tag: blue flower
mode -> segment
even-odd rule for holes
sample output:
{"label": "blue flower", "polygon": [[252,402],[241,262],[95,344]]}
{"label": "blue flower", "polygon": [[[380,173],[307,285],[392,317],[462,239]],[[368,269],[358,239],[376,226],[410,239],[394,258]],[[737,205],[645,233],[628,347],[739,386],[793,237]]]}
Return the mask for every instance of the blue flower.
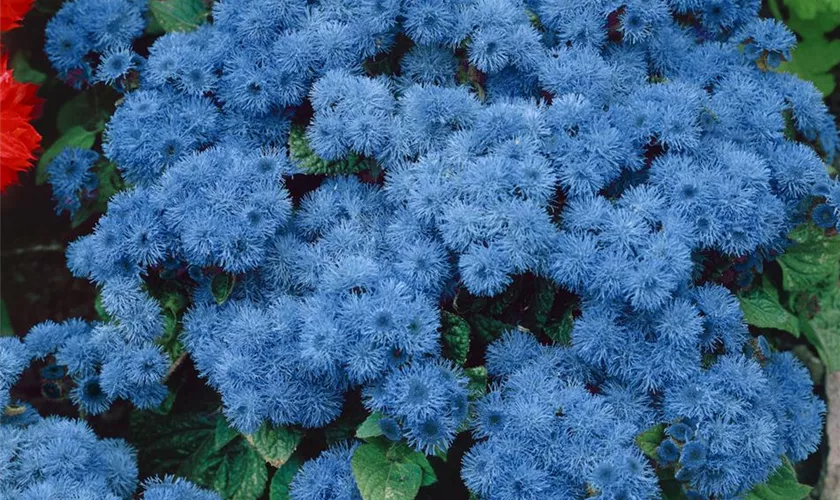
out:
{"label": "blue flower", "polygon": [[362,499],[361,495],[356,485],[350,463],[351,458],[356,447],[351,445],[340,444],[332,447],[319,455],[316,459],[305,462],[292,481],[290,489],[290,495],[292,499],[298,500],[322,498]]}
{"label": "blue flower", "polygon": [[696,441],[690,441],[683,446],[679,457],[681,465],[689,469],[695,469],[701,467],[706,463],[707,457],[707,448],[703,443]]}
{"label": "blue flower", "polygon": [[660,445],[657,449],[657,455],[660,461],[665,464],[669,464],[674,462],[680,457],[680,452],[674,441],[667,439],[660,444]]}

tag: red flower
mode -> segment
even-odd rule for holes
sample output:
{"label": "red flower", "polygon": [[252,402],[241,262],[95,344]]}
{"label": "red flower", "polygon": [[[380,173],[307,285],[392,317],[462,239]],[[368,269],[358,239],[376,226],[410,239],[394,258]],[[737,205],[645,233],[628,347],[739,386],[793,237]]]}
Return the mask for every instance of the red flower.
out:
{"label": "red flower", "polygon": [[0,191],[4,191],[8,186],[17,182],[19,173],[31,167],[34,158],[33,151],[39,147],[41,138],[30,122],[40,110],[42,100],[36,96],[38,87],[33,84],[24,84],[13,80],[13,71],[7,68],[7,60],[5,55],[0,55]]}
{"label": "red flower", "polygon": [[32,6],[33,0],[0,0],[0,31],[4,32],[20,26],[20,22]]}

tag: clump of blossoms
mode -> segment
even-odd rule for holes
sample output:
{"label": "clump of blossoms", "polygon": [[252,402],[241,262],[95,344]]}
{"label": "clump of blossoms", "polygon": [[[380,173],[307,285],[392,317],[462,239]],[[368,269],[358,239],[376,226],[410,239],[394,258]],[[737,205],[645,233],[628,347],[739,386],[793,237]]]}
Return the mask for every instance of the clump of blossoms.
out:
{"label": "clump of blossoms", "polygon": [[100,81],[120,88],[131,71],[136,69],[140,59],[133,50],[132,43],[142,35],[146,25],[144,16],[148,7],[148,0],[72,0],[64,3],[56,14],[49,22],[46,29],[45,50],[53,66],[58,72],[60,77],[77,89]]}
{"label": "clump of blossoms", "polygon": [[[0,491],[5,499],[31,499],[52,498],[118,500],[132,498],[138,487],[136,457],[130,446],[120,439],[99,439],[83,421],[55,417],[49,417],[30,423],[25,427],[14,425],[1,425],[3,437],[0,441],[0,455],[3,461]],[[182,479],[167,477],[147,480],[143,484],[143,498],[150,500],[219,500],[219,496]]]}
{"label": "clump of blossoms", "polygon": [[[367,410],[378,411],[383,434],[429,454],[445,451],[471,415],[462,370],[440,356],[440,313],[458,289],[483,297],[500,296],[519,274],[537,275],[578,296],[582,314],[575,321],[569,346],[543,345],[531,334],[509,331],[483,354],[495,385],[476,403],[470,423],[475,444],[463,459],[462,478],[479,498],[658,498],[661,494],[654,468],[671,470],[687,496],[731,499],[767,479],[786,457],[796,462],[817,449],[825,409],[800,363],[751,339],[733,292],[708,280],[707,257],[763,259],[784,251],[789,231],[819,207],[824,225],[838,224],[840,189],[823,167],[838,152],[838,132],[816,88],[794,76],[767,71],[788,54],[795,39],[781,24],[758,19],[759,2],[751,0],[518,1],[514,0],[299,1],[223,0],[213,5],[213,22],[192,32],[167,34],[154,42],[140,67],[140,89],[128,93],[107,127],[104,152],[133,187],[113,198],[93,233],[75,242],[67,252],[70,270],[99,284],[108,322],[92,325],[69,323],[30,333],[30,357],[55,351],[80,381],[93,377],[105,402],[124,397],[145,408],[161,402],[168,361],[157,343],[164,332],[164,314],[151,292],[153,282],[175,279],[190,289],[182,341],[201,374],[221,395],[227,420],[242,432],[253,432],[264,422],[320,428],[337,419],[347,394],[360,389]],[[292,498],[310,498],[328,490],[352,498],[358,495],[350,475],[353,447],[341,444],[305,466],[292,485]],[[657,423],[668,429],[653,461],[644,457],[633,438]],[[364,173],[344,176],[351,156]],[[314,163],[331,177],[306,175]],[[217,284],[236,282],[220,300]]]}

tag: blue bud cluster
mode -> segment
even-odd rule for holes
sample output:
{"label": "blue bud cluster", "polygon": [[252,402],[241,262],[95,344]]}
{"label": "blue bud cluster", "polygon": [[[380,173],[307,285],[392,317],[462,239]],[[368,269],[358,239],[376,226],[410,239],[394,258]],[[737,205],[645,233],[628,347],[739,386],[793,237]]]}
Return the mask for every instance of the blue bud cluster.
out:
{"label": "blue bud cluster", "polygon": [[346,500],[361,500],[362,498],[356,485],[351,467],[351,457],[356,447],[345,444],[338,444],[325,451],[317,458],[306,462],[296,474],[290,486],[290,497],[294,500],[326,499],[331,498]]}
{"label": "blue bud cluster", "polygon": [[[27,422],[0,422],[0,497],[11,500],[24,500],[64,498],[70,500],[123,500],[133,498],[138,486],[138,471],[135,451],[122,439],[99,439],[84,421],[57,417],[42,418],[32,411]],[[215,493],[203,490],[184,480],[168,477],[163,479],[150,479],[144,483],[144,498],[150,500],[220,500]]]}
{"label": "blue bud cluster", "polygon": [[[104,152],[134,187],[114,197],[93,233],[73,243],[67,254],[70,270],[99,284],[110,322],[83,328],[72,322],[51,335],[32,331],[26,346],[34,357],[52,352],[78,376],[94,377],[106,400],[125,398],[147,407],[162,399],[167,360],[154,343],[163,332],[163,312],[149,293],[149,281],[167,274],[192,287],[182,342],[201,373],[222,396],[226,416],[237,429],[251,433],[265,421],[319,428],[339,417],[346,393],[361,388],[366,407],[380,412],[383,433],[429,454],[446,450],[470,414],[463,375],[440,358],[440,307],[457,287],[477,296],[496,296],[524,272],[551,280],[582,299],[569,347],[540,345],[533,336],[511,331],[486,351],[486,364],[497,385],[476,406],[472,432],[479,441],[465,457],[462,478],[480,498],[657,498],[660,493],[653,470],[634,443],[636,434],[657,423],[670,429],[658,452],[661,467],[672,467],[687,492],[704,498],[737,496],[768,477],[785,456],[800,461],[818,446],[823,408],[801,366],[788,355],[753,348],[735,296],[705,276],[707,257],[761,257],[784,250],[788,231],[811,215],[823,227],[840,225],[840,185],[824,169],[840,148],[837,129],[815,87],[792,76],[767,70],[788,56],[795,38],[778,22],[758,20],[758,0],[459,0],[311,1],[221,0],[213,5],[213,22],[189,33],[171,33],[157,39],[139,69],[140,89],[128,93],[107,127]],[[291,125],[301,126],[311,150],[325,162],[363,156],[377,171],[357,177],[309,177],[303,193],[289,186],[306,172],[287,148]],[[340,448],[306,466],[296,483],[301,499],[329,481],[346,494],[350,448]],[[218,300],[213,282],[225,275],[236,279],[230,296]],[[80,16],[64,13],[50,27],[55,32]]]}
{"label": "blue bud cluster", "polygon": [[50,61],[61,77],[77,89],[100,81],[121,88],[122,79],[131,71],[138,68],[143,60],[132,51],[132,43],[143,34],[146,27],[145,15],[148,7],[148,0],[73,0],[64,3],[48,24],[46,30],[45,50]]}
{"label": "blue bud cluster", "polygon": [[65,211],[69,212],[71,219],[80,210],[83,200],[88,200],[92,198],[99,184],[99,180],[92,168],[101,156],[93,150],[72,147],[65,149],[54,158],[48,166],[46,171],[53,189],[53,198],[56,203],[55,211],[60,214]]}

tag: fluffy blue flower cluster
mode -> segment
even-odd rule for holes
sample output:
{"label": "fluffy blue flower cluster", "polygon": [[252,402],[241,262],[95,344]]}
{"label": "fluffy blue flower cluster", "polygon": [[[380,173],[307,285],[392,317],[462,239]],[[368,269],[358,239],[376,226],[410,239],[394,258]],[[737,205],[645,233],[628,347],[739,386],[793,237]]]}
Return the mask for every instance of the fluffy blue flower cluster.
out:
{"label": "fluffy blue flower cluster", "polygon": [[[26,425],[0,424],[0,497],[11,500],[26,500],[64,498],[71,500],[116,500],[133,498],[138,486],[138,472],[134,450],[121,439],[99,439],[85,422],[58,417],[40,418],[35,414]],[[150,500],[219,500],[215,493],[203,490],[184,480],[168,477],[163,479],[152,479],[144,483],[144,498]]]}
{"label": "fluffy blue flower cluster", "polygon": [[658,455],[661,464],[676,464],[676,479],[688,482],[690,490],[702,498],[730,498],[748,491],[755,484],[763,482],[781,464],[780,455],[785,455],[795,461],[802,460],[817,449],[825,411],[825,404],[810,393],[812,384],[808,371],[789,353],[759,353],[760,361],[736,353],[720,357],[717,362],[692,380],[676,384],[665,391],[662,406],[664,419],[675,423],[665,430],[670,437],[659,446]]}
{"label": "fluffy blue flower cluster", "polygon": [[634,442],[636,436],[657,420],[649,394],[613,381],[604,383],[596,390],[584,384],[595,383],[596,377],[568,348],[541,345],[530,335],[512,330],[488,348],[487,370],[498,382],[488,395],[478,402],[473,433],[480,441],[464,456],[462,475],[469,489],[482,498],[543,498],[547,499],[620,498],[659,498],[659,487],[654,472]]}
{"label": "fluffy blue flower cluster", "polygon": [[132,42],[142,35],[146,25],[144,17],[148,6],[146,0],[72,0],[63,4],[46,28],[45,50],[50,61],[61,77],[76,88],[101,81],[121,88],[122,79],[143,62],[132,50]]}
{"label": "fluffy blue flower cluster", "polygon": [[765,343],[755,358],[733,353],[721,357],[709,367],[684,380],[671,383],[664,391],[646,391],[619,378],[602,381],[603,372],[580,360],[575,347],[567,348],[539,345],[532,336],[511,331],[488,348],[488,369],[499,383],[478,405],[473,434],[481,440],[464,458],[463,478],[472,491],[489,498],[586,498],[656,498],[660,495],[652,469],[634,444],[634,438],[657,422],[673,422],[657,451],[660,467],[676,467],[675,479],[685,482],[684,493],[690,498],[734,498],[767,479],[781,463],[781,454],[798,462],[817,449],[826,405],[812,394],[809,372],[788,353],[771,352]]}
{"label": "fluffy blue flower cluster", "polygon": [[[728,289],[704,281],[704,255],[762,257],[785,249],[787,231],[810,216],[827,226],[840,224],[840,185],[828,177],[823,162],[837,154],[840,138],[817,90],[793,76],[767,71],[788,54],[795,39],[782,25],[757,19],[758,0],[449,0],[322,1],[221,0],[213,8],[213,22],[190,33],[170,33],[156,40],[139,70],[140,89],[128,93],[107,127],[104,152],[134,187],[112,198],[94,233],[73,243],[67,254],[70,270],[99,284],[110,321],[69,334],[32,331],[26,345],[34,357],[52,353],[74,373],[95,378],[106,400],[122,397],[148,407],[161,399],[168,362],[155,343],[163,332],[163,316],[148,284],[165,276],[191,286],[191,305],[184,322],[183,343],[202,375],[220,392],[229,422],[246,433],[266,422],[321,427],[339,417],[346,392],[361,388],[367,409],[381,412],[383,434],[431,454],[446,449],[469,414],[464,377],[439,356],[440,307],[458,286],[475,295],[498,296],[518,274],[547,277],[582,299],[569,348],[540,345],[533,336],[511,332],[487,350],[486,363],[497,384],[478,405],[473,432],[481,440],[464,459],[463,480],[481,498],[656,498],[660,491],[650,465],[634,445],[633,437],[655,423],[671,425],[670,438],[660,448],[661,466],[672,465],[687,491],[705,498],[737,495],[770,475],[784,455],[799,461],[817,447],[823,409],[800,365],[787,355],[752,350],[737,300]],[[312,151],[326,162],[357,154],[386,171],[381,187],[352,177],[306,178],[305,189],[288,187],[304,173],[285,148],[292,123],[303,128]],[[345,466],[352,449],[341,448],[306,466],[296,483],[303,498],[329,480],[352,497]],[[217,277],[236,276],[232,294],[221,303],[212,291]]]}
{"label": "fluffy blue flower cluster", "polygon": [[169,368],[169,361],[164,353],[149,340],[163,330],[162,321],[157,302],[135,290],[131,282],[110,282],[107,288],[120,287],[118,293],[122,303],[112,304],[109,295],[107,300],[111,308],[117,307],[130,321],[107,323],[99,322],[92,324],[74,318],[59,324],[48,320],[30,329],[23,346],[21,365],[25,367],[34,360],[53,359],[58,365],[66,367],[66,374],[74,384],[69,396],[84,411],[91,415],[97,415],[107,410],[115,399],[123,398],[131,401],[140,408],[151,408],[160,404],[168,392],[162,381]]}
{"label": "fluffy blue flower cluster", "polygon": [[409,444],[429,455],[445,452],[454,440],[457,432],[469,413],[469,405],[466,379],[462,377],[446,363],[439,362],[432,364],[415,364],[402,367],[377,386],[369,387],[366,392],[367,406],[381,413],[384,417],[379,421],[379,425],[385,436],[390,440],[397,441],[405,437]]}
{"label": "fluffy blue flower cluster", "polygon": [[361,500],[361,496],[355,482],[351,466],[351,458],[356,446],[340,444],[332,447],[322,453],[315,459],[306,462],[296,474],[290,486],[290,497],[294,500],[326,499],[331,498],[346,500]]}
{"label": "fluffy blue flower cluster", "polygon": [[[385,384],[385,394],[371,395],[371,405],[377,407],[412,397],[411,372],[397,369],[412,361],[411,370],[423,370],[441,380],[452,380],[452,389],[436,385],[433,393],[417,395],[417,413],[398,405],[391,414],[408,419],[408,427],[418,432],[427,418],[437,417],[443,433],[417,438],[418,449],[447,443],[467,412],[455,414],[441,408],[459,393],[458,375],[448,367],[433,365],[424,368],[427,356],[436,357],[439,351],[439,313],[435,303],[449,270],[445,251],[433,235],[402,226],[404,214],[387,203],[381,190],[351,178],[334,178],[306,196],[288,226],[275,222],[269,227],[278,233],[268,238],[256,261],[260,268],[244,276],[234,295],[220,308],[212,297],[210,279],[197,277],[202,285],[193,297],[196,303],[185,319],[184,343],[202,374],[222,393],[229,420],[242,431],[253,432],[266,418],[279,425],[292,423],[320,428],[340,415],[345,391],[360,385]],[[253,211],[267,219],[265,209]]]}
{"label": "fluffy blue flower cluster", "polygon": [[46,171],[52,186],[53,198],[56,203],[55,211],[60,214],[65,211],[69,212],[71,219],[81,207],[82,201],[93,198],[100,181],[92,169],[101,156],[93,150],[71,147],[65,149],[54,158],[48,166]]}

